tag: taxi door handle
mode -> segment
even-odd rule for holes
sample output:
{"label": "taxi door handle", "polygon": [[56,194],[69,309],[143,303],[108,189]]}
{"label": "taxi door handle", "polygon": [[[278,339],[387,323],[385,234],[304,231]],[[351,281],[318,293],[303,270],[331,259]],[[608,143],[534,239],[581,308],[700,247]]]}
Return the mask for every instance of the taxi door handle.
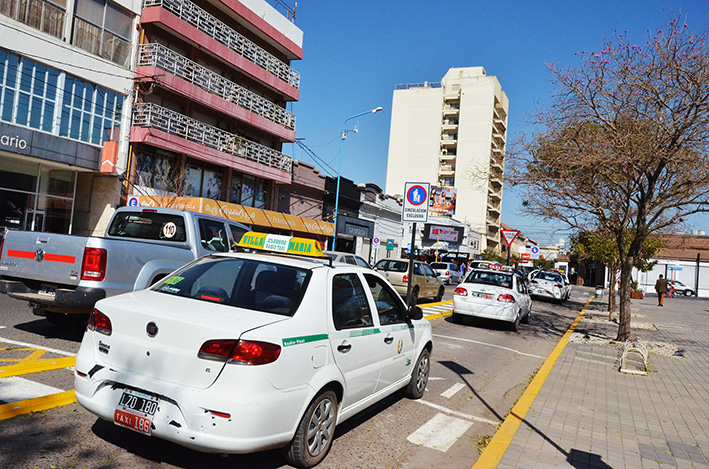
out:
{"label": "taxi door handle", "polygon": [[352,347],[352,345],[347,343],[340,344],[337,348],[338,351],[344,353],[349,352]]}
{"label": "taxi door handle", "polygon": [[390,336],[389,336],[383,339],[386,344],[391,344],[393,342],[394,338]]}

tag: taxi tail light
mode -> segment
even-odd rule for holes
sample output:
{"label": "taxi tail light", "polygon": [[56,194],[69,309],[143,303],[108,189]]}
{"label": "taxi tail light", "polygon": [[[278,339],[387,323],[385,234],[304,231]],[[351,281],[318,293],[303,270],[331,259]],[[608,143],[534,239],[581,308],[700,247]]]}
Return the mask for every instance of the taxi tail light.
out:
{"label": "taxi tail light", "polygon": [[104,280],[106,271],[107,251],[105,249],[95,248],[85,248],[82,264],[81,273],[81,280],[102,281]]}
{"label": "taxi tail light", "polygon": [[281,351],[281,347],[275,344],[257,341],[242,341],[228,339],[230,340],[210,340],[204,343],[199,350],[198,357],[211,360],[224,361],[234,364],[261,365],[273,362],[279,357]]}
{"label": "taxi tail light", "polygon": [[560,284],[555,284],[555,287],[561,289],[562,287],[562,285]]}
{"label": "taxi tail light", "polygon": [[468,292],[465,288],[459,287],[455,289],[454,293],[455,295],[464,296],[468,296]]}
{"label": "taxi tail light", "polygon": [[513,295],[509,294],[502,294],[498,296],[497,301],[507,303],[515,303],[515,300]]}
{"label": "taxi tail light", "polygon": [[103,313],[95,308],[90,316],[89,321],[87,327],[88,330],[98,332],[105,335],[110,336],[112,333],[112,325],[110,319]]}
{"label": "taxi tail light", "polygon": [[447,270],[446,269],[445,275],[449,276],[450,274],[451,273]]}
{"label": "taxi tail light", "polygon": [[404,283],[408,283],[409,279],[409,275],[407,274],[405,274],[402,279],[402,280]]}

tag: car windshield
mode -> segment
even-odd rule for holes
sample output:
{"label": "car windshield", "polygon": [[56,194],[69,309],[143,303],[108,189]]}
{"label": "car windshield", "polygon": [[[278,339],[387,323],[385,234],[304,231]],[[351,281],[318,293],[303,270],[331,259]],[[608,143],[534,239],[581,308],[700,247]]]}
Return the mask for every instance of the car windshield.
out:
{"label": "car windshield", "polygon": [[375,269],[380,270],[392,272],[406,272],[408,269],[408,262],[404,261],[392,260],[381,260],[375,265]]}
{"label": "car windshield", "polygon": [[512,275],[508,273],[478,270],[471,270],[465,279],[463,283],[470,283],[492,285],[507,288],[512,288]]}
{"label": "car windshield", "polygon": [[448,264],[444,263],[436,262],[432,263],[431,262],[430,267],[433,269],[438,269],[442,270],[449,269]]}
{"label": "car windshield", "polygon": [[178,271],[151,288],[157,292],[237,307],[289,316],[295,313],[305,293],[311,274],[310,270],[273,263],[248,259],[211,256],[206,256]]}
{"label": "car windshield", "polygon": [[559,282],[559,283],[563,282],[563,281],[560,275],[558,274],[546,272],[541,272],[534,277],[534,278],[538,280],[544,280],[554,282]]}

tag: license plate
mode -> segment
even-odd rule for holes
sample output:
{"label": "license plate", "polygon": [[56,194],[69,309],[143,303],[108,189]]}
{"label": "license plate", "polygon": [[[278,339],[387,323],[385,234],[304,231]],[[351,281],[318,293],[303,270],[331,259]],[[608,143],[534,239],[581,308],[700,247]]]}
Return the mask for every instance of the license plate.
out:
{"label": "license plate", "polygon": [[158,407],[158,399],[150,395],[131,390],[125,390],[122,395],[114,413],[114,422],[117,424],[147,435],[151,435],[151,429],[152,419]]}
{"label": "license plate", "polygon": [[494,295],[489,293],[475,292],[471,292],[471,296],[480,298],[491,299],[495,296]]}
{"label": "license plate", "polygon": [[50,285],[41,285],[37,293],[44,296],[54,297],[56,296],[55,287]]}

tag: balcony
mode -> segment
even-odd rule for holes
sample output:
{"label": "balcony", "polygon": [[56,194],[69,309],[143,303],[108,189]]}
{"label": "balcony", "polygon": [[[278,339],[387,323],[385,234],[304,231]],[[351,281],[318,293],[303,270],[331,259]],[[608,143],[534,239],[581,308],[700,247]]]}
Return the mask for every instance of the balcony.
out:
{"label": "balcony", "polygon": [[444,106],[443,111],[443,115],[446,116],[457,116],[459,113],[459,106]]}
{"label": "balcony", "polygon": [[455,146],[457,143],[457,134],[444,134],[442,135],[441,136],[441,145],[446,147]]}
{"label": "balcony", "polygon": [[187,0],[144,0],[144,8],[155,7],[161,7],[175,15],[179,18],[268,72],[297,89],[300,82],[300,74],[285,63],[199,7]]}
{"label": "balcony", "polygon": [[206,147],[285,172],[290,174],[292,170],[292,159],[285,155],[269,147],[250,141],[231,133],[152,103],[139,103],[134,106],[133,113],[133,126],[156,129]]}
{"label": "balcony", "polygon": [[0,14],[4,15],[33,28],[51,35],[62,40],[65,16],[65,11],[61,8],[49,2],[42,0],[23,0],[18,1],[2,0],[0,3]]}
{"label": "balcony", "polygon": [[443,152],[439,155],[439,161],[455,161],[457,155],[455,154],[450,154]]}
{"label": "balcony", "polygon": [[137,66],[154,66],[197,86],[208,92],[291,130],[295,130],[295,114],[227,79],[158,43],[150,43],[140,45]]}
{"label": "balcony", "polygon": [[438,171],[439,176],[443,177],[444,176],[454,176],[455,174],[455,165],[440,165]]}

